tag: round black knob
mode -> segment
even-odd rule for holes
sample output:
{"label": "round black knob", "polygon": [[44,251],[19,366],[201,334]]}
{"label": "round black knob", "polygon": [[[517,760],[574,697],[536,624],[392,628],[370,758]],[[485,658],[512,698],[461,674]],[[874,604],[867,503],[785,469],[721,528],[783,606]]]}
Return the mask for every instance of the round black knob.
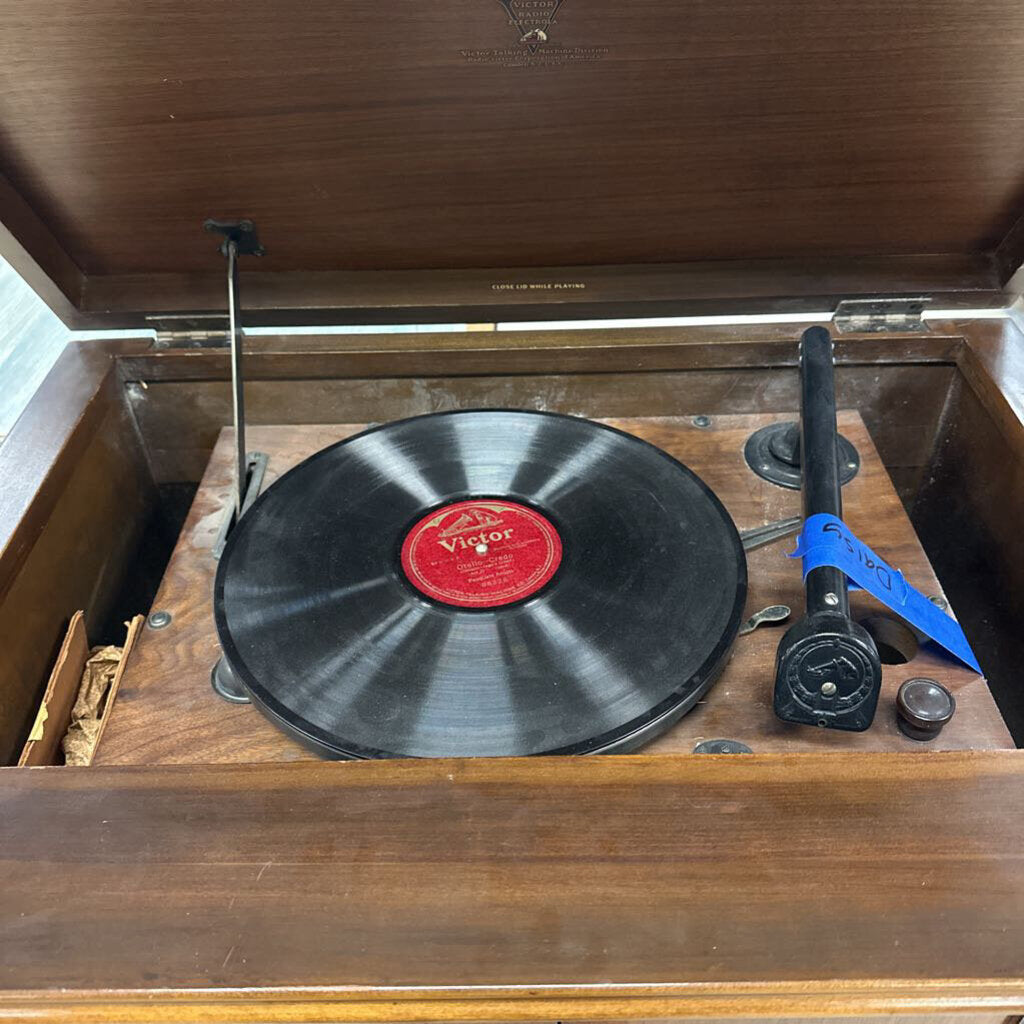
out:
{"label": "round black knob", "polygon": [[901,685],[897,694],[897,722],[901,731],[910,738],[920,741],[928,741],[934,739],[952,718],[956,708],[955,698],[947,689],[935,680],[921,677],[909,679]]}

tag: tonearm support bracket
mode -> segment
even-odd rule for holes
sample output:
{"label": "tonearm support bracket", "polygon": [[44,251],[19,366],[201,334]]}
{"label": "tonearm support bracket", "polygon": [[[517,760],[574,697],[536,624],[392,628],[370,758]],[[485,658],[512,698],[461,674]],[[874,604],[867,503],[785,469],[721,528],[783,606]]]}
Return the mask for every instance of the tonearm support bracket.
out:
{"label": "tonearm support bracket", "polygon": [[[214,556],[219,557],[231,526],[236,525],[259,491],[268,457],[260,452],[248,453],[246,449],[244,400],[243,332],[241,323],[238,260],[239,255],[263,256],[265,250],[259,240],[255,225],[251,220],[228,221],[209,219],[202,225],[206,231],[224,236],[219,248],[227,263],[227,292],[232,375],[233,417],[236,445],[234,503],[233,522],[226,521],[214,549]],[[211,682],[216,693],[231,703],[250,703],[248,694],[222,655],[212,670]]]}
{"label": "tonearm support bracket", "polygon": [[224,236],[219,248],[227,263],[227,292],[232,375],[233,417],[236,445],[234,505],[236,524],[244,511],[250,460],[246,450],[244,396],[243,347],[238,266],[238,255],[262,256],[265,251],[259,240],[255,225],[251,220],[230,221],[207,219],[203,226],[206,231]]}
{"label": "tonearm support bracket", "polygon": [[261,256],[265,254],[265,250],[259,239],[257,231],[253,221],[246,219],[234,221],[211,219],[206,220],[203,225],[205,231],[225,236],[219,247],[220,252],[227,258],[229,246],[234,245],[237,255],[250,255]]}
{"label": "tonearm support bracket", "polygon": [[[774,705],[776,716],[785,721],[851,731],[864,731],[872,724],[881,686],[881,664],[874,640],[850,615],[847,577],[837,567],[823,566],[811,569],[805,580],[806,614],[785,633],[777,651]],[[842,515],[832,340],[826,328],[814,327],[804,332],[800,346],[802,479],[804,520],[815,514]]]}

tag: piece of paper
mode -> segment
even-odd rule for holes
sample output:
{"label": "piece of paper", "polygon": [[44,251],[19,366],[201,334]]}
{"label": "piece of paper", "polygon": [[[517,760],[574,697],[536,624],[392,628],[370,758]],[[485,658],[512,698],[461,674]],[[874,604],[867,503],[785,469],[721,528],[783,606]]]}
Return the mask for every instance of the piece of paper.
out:
{"label": "piece of paper", "polygon": [[108,694],[122,656],[122,649],[114,646],[94,648],[86,662],[78,695],[72,710],[70,726],[62,744],[67,765],[90,765],[94,747],[98,737]]}
{"label": "piece of paper", "polygon": [[42,740],[44,736],[44,730],[45,724],[49,716],[47,704],[45,700],[40,704],[36,719],[33,725],[28,738],[28,742],[36,742]]}

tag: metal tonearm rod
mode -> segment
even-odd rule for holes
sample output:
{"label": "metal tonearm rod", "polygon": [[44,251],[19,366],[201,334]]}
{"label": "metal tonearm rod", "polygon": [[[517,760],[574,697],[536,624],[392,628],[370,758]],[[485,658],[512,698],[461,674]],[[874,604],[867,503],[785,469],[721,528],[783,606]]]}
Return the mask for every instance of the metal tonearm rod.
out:
{"label": "metal tonearm rod", "polygon": [[[232,377],[233,419],[236,450],[235,465],[234,516],[226,515],[212,552],[214,558],[219,558],[224,549],[229,533],[258,495],[268,457],[262,453],[248,453],[246,447],[245,422],[243,350],[238,262],[239,255],[263,255],[265,251],[259,240],[255,226],[251,220],[228,221],[209,219],[203,225],[206,231],[224,236],[219,249],[226,260],[229,331]],[[216,693],[231,703],[242,704],[251,702],[247,691],[222,655],[211,670],[211,683]]]}
{"label": "metal tonearm rod", "polygon": [[249,457],[246,449],[244,395],[243,350],[238,264],[239,255],[262,256],[265,251],[259,240],[254,223],[250,220],[228,221],[209,219],[203,225],[206,231],[222,235],[223,239],[219,249],[226,259],[229,330],[232,376],[233,414],[236,448],[235,473],[235,523],[239,520],[247,505],[247,486],[249,475]]}

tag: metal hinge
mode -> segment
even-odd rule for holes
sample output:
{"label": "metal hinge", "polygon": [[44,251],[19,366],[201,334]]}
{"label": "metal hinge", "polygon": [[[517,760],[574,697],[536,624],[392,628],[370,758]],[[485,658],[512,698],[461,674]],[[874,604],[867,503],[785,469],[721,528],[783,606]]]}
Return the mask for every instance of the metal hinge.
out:
{"label": "metal hinge", "polygon": [[924,297],[910,298],[882,299],[849,299],[839,302],[832,321],[840,333],[923,332],[926,328],[923,319],[924,308],[932,300]]}
{"label": "metal hinge", "polygon": [[228,347],[230,342],[224,314],[197,314],[192,316],[176,318],[158,317],[148,317],[147,320],[155,332],[153,347],[157,349],[180,348],[211,348]]}

